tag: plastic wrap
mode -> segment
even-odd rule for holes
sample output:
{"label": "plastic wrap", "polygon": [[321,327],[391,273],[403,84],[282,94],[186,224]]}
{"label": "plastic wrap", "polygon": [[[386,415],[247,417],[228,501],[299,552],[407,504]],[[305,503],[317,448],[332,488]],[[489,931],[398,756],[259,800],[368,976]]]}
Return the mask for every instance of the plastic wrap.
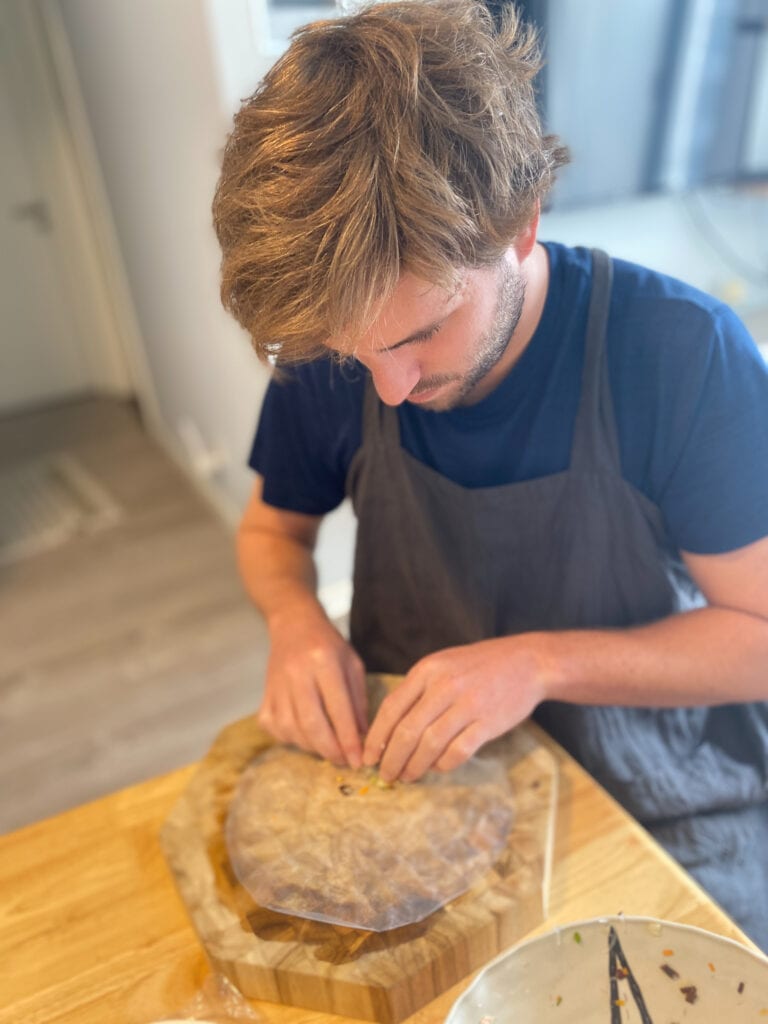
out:
{"label": "plastic wrap", "polygon": [[244,772],[230,807],[226,825],[228,854],[237,878],[260,906],[301,917],[373,931],[384,931],[419,921],[471,887],[492,865],[503,848],[513,822],[513,800],[504,766],[495,758],[479,756],[449,774],[430,773],[418,783],[387,786],[371,771],[342,770],[309,754],[279,746],[258,757]]}
{"label": "plastic wrap", "polygon": [[263,1021],[264,1017],[251,1007],[231,982],[220,973],[215,972],[208,975],[192,999],[176,1012],[155,1020],[150,1024],[246,1024],[250,1022]]}

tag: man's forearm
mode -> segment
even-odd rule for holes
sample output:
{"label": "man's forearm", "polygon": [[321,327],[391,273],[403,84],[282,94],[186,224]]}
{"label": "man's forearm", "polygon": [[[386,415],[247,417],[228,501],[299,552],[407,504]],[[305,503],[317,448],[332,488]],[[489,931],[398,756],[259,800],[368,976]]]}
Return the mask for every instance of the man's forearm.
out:
{"label": "man's forearm", "polygon": [[569,631],[535,634],[544,652],[544,687],[548,698],[583,704],[618,704],[640,706],[680,706],[727,703],[768,699],[768,621],[756,615],[724,608],[710,607],[673,616],[647,625],[625,629]]}
{"label": "man's forearm", "polygon": [[317,574],[311,548],[291,537],[265,531],[243,531],[238,535],[237,546],[238,565],[247,593],[265,617],[268,625],[281,619],[309,611],[324,614],[316,594]]}

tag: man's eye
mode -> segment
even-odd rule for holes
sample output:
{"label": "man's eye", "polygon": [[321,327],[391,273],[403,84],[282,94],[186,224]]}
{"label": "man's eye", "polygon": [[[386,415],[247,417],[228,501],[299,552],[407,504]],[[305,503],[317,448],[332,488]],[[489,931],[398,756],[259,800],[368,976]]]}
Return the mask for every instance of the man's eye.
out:
{"label": "man's eye", "polygon": [[421,342],[425,342],[429,340],[435,336],[439,332],[440,328],[439,326],[435,326],[428,331],[420,335],[413,340],[418,343]]}

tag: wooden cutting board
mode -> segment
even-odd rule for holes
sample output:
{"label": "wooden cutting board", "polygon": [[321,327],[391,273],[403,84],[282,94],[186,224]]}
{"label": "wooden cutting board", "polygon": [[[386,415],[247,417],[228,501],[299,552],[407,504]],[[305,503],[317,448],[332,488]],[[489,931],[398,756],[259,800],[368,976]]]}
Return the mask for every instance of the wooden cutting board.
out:
{"label": "wooden cutting board", "polygon": [[309,1008],[354,1018],[396,1024],[470,974],[542,922],[545,916],[554,833],[557,775],[555,758],[539,741],[535,727],[523,725],[486,748],[504,761],[515,799],[515,822],[503,855],[474,887],[419,923],[385,932],[370,932],[293,917],[259,907],[237,881],[229,863],[224,836],[226,814],[240,775],[253,758],[273,743],[252,716],[223,729],[165,823],[161,835],[162,846],[179,891],[211,962],[248,997]]}

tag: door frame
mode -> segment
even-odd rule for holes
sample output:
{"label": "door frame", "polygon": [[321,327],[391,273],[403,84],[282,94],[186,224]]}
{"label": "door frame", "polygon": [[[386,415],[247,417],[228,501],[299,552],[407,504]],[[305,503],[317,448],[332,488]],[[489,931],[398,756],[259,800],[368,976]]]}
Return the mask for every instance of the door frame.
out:
{"label": "door frame", "polygon": [[36,116],[45,118],[47,131],[31,133],[27,142],[57,229],[54,233],[56,258],[71,306],[93,392],[123,397],[135,397],[148,420],[158,421],[158,405],[92,134],[58,0],[2,0],[14,7],[18,31],[16,40],[26,81],[17,82],[22,96],[35,92]]}

